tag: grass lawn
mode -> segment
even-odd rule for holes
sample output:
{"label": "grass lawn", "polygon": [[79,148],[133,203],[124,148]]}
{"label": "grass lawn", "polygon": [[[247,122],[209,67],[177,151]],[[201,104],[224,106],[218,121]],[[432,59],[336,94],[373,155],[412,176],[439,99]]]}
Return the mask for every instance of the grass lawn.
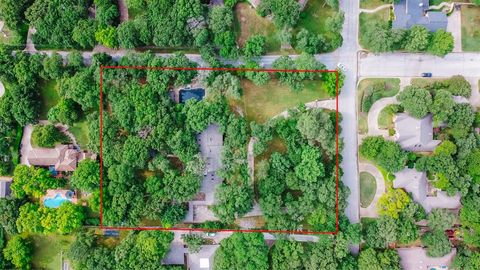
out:
{"label": "grass lawn", "polygon": [[328,39],[332,37],[334,34],[327,30],[325,23],[328,18],[333,16],[337,11],[326,5],[324,0],[317,0],[315,1],[308,1],[308,2],[304,10],[301,12],[299,21],[298,21],[296,29],[298,31],[302,28],[306,29],[313,33],[321,34]]}
{"label": "grass lawn", "polygon": [[388,3],[382,0],[360,0],[360,8],[365,9],[373,9],[380,6]]}
{"label": "grass lawn", "polygon": [[383,9],[374,13],[366,13],[364,12],[360,13],[360,18],[359,16],[360,23],[359,36],[359,40],[360,44],[364,49],[368,49],[365,45],[365,38],[364,34],[366,31],[373,23],[378,22],[388,23],[388,22],[390,18],[390,9],[386,8],[388,9]]}
{"label": "grass lawn", "polygon": [[8,28],[5,25],[2,30],[2,33],[0,33],[0,43],[3,44],[8,45],[14,48],[15,49],[21,49],[25,48],[28,29],[28,25],[24,24],[25,25],[21,25],[18,31],[13,31]]}
{"label": "grass lawn", "polygon": [[387,129],[391,127],[393,116],[395,114],[390,113],[388,109],[384,108],[379,114],[378,121],[379,128],[383,129]]}
{"label": "grass lawn", "polygon": [[396,78],[373,78],[371,79],[364,79],[359,83],[357,91],[357,104],[358,126],[358,130],[359,134],[366,134],[368,131],[368,114],[361,111],[362,98],[367,88],[371,87],[374,83],[384,82],[386,85],[387,91],[383,92],[378,98],[390,97],[395,95],[399,92],[400,86],[400,80]]}
{"label": "grass lawn", "polygon": [[365,208],[369,206],[371,202],[372,202],[376,192],[376,181],[373,175],[367,172],[360,172],[360,201],[361,207]]}
{"label": "grass lawn", "polygon": [[40,118],[41,120],[45,120],[47,119],[48,111],[53,107],[59,102],[60,98],[56,89],[57,83],[54,79],[53,81],[46,81],[41,83],[40,87],[40,91],[41,99],[42,103],[40,113]]}
{"label": "grass lawn", "polygon": [[461,14],[462,30],[462,49],[465,51],[480,51],[480,7],[468,6],[462,6]]}
{"label": "grass lawn", "polygon": [[266,36],[266,45],[265,47],[267,52],[277,52],[281,50],[281,41],[279,36],[279,32],[276,28],[272,21],[262,17],[257,14],[256,10],[247,3],[238,3],[235,7],[235,12],[234,29],[237,39],[237,43],[241,46],[243,46],[248,38],[252,35],[260,34]]}
{"label": "grass lawn", "polygon": [[33,240],[35,248],[34,247],[33,265],[35,269],[57,270],[62,268],[62,250],[64,254],[70,245],[74,240],[74,235],[40,234],[34,234],[30,236]]}
{"label": "grass lawn", "polygon": [[243,96],[243,102],[235,102],[238,107],[242,108],[248,121],[255,121],[261,123],[265,122],[274,116],[288,109],[295,107],[299,105],[319,99],[325,99],[329,98],[327,92],[323,89],[321,81],[304,81],[305,87],[301,92],[293,92],[286,86],[280,84],[277,79],[272,79],[267,85],[261,86],[257,86],[248,80],[242,80]]}
{"label": "grass lawn", "polygon": [[89,141],[88,132],[88,125],[86,120],[82,120],[82,121],[74,123],[73,126],[69,126],[69,128],[70,132],[74,135],[81,149],[86,149],[86,147]]}

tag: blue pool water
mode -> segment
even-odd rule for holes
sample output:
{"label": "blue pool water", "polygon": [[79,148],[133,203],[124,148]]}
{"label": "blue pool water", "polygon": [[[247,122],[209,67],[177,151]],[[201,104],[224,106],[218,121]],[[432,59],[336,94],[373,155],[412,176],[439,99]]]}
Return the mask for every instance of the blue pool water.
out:
{"label": "blue pool water", "polygon": [[50,208],[56,208],[60,207],[61,204],[66,201],[71,201],[68,199],[60,194],[56,194],[54,198],[48,198],[44,199],[44,206]]}

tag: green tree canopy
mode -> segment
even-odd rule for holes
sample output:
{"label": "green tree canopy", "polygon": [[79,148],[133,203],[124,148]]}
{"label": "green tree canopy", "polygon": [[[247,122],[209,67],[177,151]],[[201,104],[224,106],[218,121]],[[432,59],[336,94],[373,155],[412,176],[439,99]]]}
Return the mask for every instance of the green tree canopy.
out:
{"label": "green tree canopy", "polygon": [[18,198],[23,198],[28,195],[34,197],[39,198],[44,195],[46,190],[59,187],[63,185],[63,181],[59,181],[59,180],[52,177],[50,172],[42,168],[36,168],[32,166],[30,167],[26,165],[19,165],[14,169],[13,182],[11,188],[13,195]]}
{"label": "green tree canopy", "polygon": [[219,249],[216,251],[214,259],[214,269],[219,270],[243,269],[256,270],[264,270],[269,269],[268,258],[268,248],[264,240],[263,234],[259,233],[235,233],[231,236],[221,241]]}
{"label": "green tree canopy", "polygon": [[33,258],[33,246],[31,242],[28,238],[19,235],[15,235],[8,241],[6,246],[3,252],[5,259],[11,261],[14,266],[19,269],[31,269],[31,262]]}
{"label": "green tree canopy", "polygon": [[431,95],[427,90],[413,86],[407,86],[396,98],[401,102],[402,107],[412,116],[419,119],[425,117],[429,111],[430,107],[432,104],[432,99]]}

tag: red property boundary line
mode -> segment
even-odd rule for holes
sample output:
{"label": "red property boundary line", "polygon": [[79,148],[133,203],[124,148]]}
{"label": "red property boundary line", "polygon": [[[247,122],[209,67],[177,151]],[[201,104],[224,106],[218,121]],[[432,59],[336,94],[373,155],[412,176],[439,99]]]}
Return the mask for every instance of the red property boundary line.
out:
{"label": "red property boundary line", "polygon": [[[123,230],[147,230],[170,231],[190,231],[211,232],[241,232],[246,233],[250,232],[271,233],[302,234],[306,235],[321,234],[334,235],[338,233],[339,229],[339,109],[338,111],[339,101],[338,97],[339,91],[339,74],[337,70],[305,70],[283,69],[263,69],[241,68],[221,68],[199,67],[159,67],[137,66],[100,66],[100,102],[99,106],[100,118],[100,142],[99,146],[100,166],[100,229]],[[336,112],[336,126],[335,124],[336,136],[335,140],[336,148],[336,168],[335,172],[336,176],[336,201],[335,205],[336,213],[336,227],[335,231],[305,231],[283,230],[249,229],[216,229],[194,228],[172,228],[150,227],[129,227],[103,226],[103,154],[102,156],[103,143],[103,72],[108,69],[124,69],[147,70],[190,70],[221,71],[246,71],[267,72],[272,73],[276,72],[327,73],[336,73],[336,100],[335,104]]]}

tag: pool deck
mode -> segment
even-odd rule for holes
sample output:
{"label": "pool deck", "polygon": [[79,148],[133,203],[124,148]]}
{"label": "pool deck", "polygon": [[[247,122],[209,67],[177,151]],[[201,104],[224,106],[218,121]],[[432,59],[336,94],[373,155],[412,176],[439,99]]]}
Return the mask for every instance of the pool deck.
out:
{"label": "pool deck", "polygon": [[64,189],[49,189],[45,192],[47,193],[41,198],[41,202],[42,202],[46,199],[52,199],[58,194],[66,198],[71,202],[75,204],[78,202],[77,196],[75,194],[70,198],[68,198],[67,193],[68,192],[72,192],[72,190]]}

